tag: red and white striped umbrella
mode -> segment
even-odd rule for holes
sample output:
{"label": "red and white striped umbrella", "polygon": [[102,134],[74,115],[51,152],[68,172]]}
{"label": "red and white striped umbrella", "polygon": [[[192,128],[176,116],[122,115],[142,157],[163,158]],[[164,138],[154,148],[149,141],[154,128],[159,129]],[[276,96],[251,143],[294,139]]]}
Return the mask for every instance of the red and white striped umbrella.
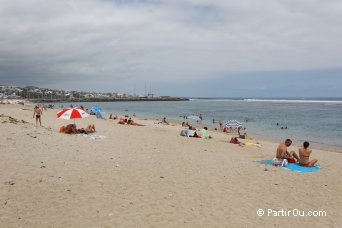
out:
{"label": "red and white striped umbrella", "polygon": [[77,107],[75,108],[63,109],[57,113],[57,118],[65,119],[68,120],[72,119],[81,118],[89,117],[89,114],[82,109]]}

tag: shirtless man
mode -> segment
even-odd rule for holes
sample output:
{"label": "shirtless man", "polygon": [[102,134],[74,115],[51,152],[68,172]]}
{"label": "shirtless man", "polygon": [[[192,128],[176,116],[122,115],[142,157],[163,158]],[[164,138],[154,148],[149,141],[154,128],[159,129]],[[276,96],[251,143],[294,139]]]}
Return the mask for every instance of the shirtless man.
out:
{"label": "shirtless man", "polygon": [[276,158],[291,160],[299,161],[299,158],[297,154],[293,151],[289,152],[287,151],[287,147],[291,146],[292,142],[292,140],[291,139],[287,139],[286,138],[285,143],[280,143],[277,149]]}
{"label": "shirtless man", "polygon": [[310,167],[315,165],[318,161],[317,159],[312,159],[314,160],[310,161],[309,158],[312,151],[311,149],[308,149],[309,145],[309,141],[308,143],[307,141],[303,143],[303,148],[300,148],[299,150],[299,154],[300,158],[299,163],[301,166],[305,166]]}
{"label": "shirtless man", "polygon": [[41,120],[42,110],[37,106],[35,106],[33,116],[33,118],[36,117],[36,126],[38,126],[38,120],[41,127]]}

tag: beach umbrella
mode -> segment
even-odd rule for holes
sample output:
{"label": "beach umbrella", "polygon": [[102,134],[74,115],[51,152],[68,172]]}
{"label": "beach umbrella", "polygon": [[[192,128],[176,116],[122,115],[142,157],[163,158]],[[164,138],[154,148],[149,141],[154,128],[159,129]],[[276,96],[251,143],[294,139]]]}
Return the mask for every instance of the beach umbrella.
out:
{"label": "beach umbrella", "polygon": [[106,115],[107,115],[105,112],[99,111],[97,112],[96,113],[96,118],[101,119],[106,119]]}
{"label": "beach umbrella", "polygon": [[57,113],[57,118],[65,119],[67,120],[81,118],[89,117],[89,114],[82,109],[77,107],[75,108],[70,108],[64,109],[62,110]]}
{"label": "beach umbrella", "polygon": [[225,127],[230,128],[238,128],[242,126],[242,123],[238,122],[240,121],[234,120],[228,120],[230,121],[226,121],[224,125]]}
{"label": "beach umbrella", "polygon": [[196,121],[201,121],[201,118],[198,116],[194,115],[190,115],[186,117],[188,118],[187,119],[193,120]]}
{"label": "beach umbrella", "polygon": [[103,110],[101,108],[97,106],[94,106],[90,109],[93,110],[96,114],[96,112],[100,112]]}

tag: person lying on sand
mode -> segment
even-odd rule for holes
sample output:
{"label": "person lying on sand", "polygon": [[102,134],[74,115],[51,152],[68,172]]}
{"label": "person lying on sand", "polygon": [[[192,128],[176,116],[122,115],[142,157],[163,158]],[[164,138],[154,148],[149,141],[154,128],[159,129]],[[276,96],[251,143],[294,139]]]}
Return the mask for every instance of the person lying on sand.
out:
{"label": "person lying on sand", "polygon": [[276,156],[276,158],[283,159],[287,159],[289,163],[293,163],[300,160],[297,154],[293,151],[289,152],[287,151],[287,147],[291,146],[292,142],[292,140],[291,139],[287,139],[286,138],[285,143],[280,143],[277,149]]}
{"label": "person lying on sand", "polygon": [[114,120],[118,119],[118,117],[115,113],[114,117],[113,114],[110,114],[109,118],[110,120]]}
{"label": "person lying on sand", "polygon": [[145,125],[134,122],[133,119],[129,118],[127,122],[129,124],[127,125],[141,126],[145,126]]}
{"label": "person lying on sand", "polygon": [[63,126],[60,128],[60,132],[62,133],[71,134],[78,134],[82,133],[85,134],[92,133],[96,131],[95,129],[95,125],[94,124],[90,124],[85,128],[77,129],[75,124],[68,124],[70,125]]}
{"label": "person lying on sand", "polygon": [[68,124],[70,125],[62,126],[60,129],[60,133],[73,134],[77,134],[77,132],[76,125],[74,124]]}
{"label": "person lying on sand", "polygon": [[87,128],[76,129],[77,133],[87,134],[96,132],[95,127],[95,125],[93,124],[91,124],[86,127]]}
{"label": "person lying on sand", "polygon": [[309,160],[310,155],[312,152],[312,150],[307,148],[309,147],[309,142],[305,141],[302,148],[299,148],[299,155],[300,157],[299,162],[300,166],[305,166],[310,167],[315,165],[318,161],[317,159]]}
{"label": "person lying on sand", "polygon": [[128,121],[127,118],[123,118],[121,117],[118,122],[118,124],[127,125],[128,124],[127,121]]}
{"label": "person lying on sand", "polygon": [[118,124],[127,125],[141,126],[145,126],[145,125],[134,122],[131,118],[127,119],[128,118],[123,119],[125,118],[120,118],[119,122],[118,123]]}

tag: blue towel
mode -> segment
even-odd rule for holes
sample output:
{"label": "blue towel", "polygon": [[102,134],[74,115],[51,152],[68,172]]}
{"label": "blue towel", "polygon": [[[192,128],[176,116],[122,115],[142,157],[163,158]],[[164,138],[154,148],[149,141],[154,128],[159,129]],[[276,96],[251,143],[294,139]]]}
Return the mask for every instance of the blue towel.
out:
{"label": "blue towel", "polygon": [[311,172],[316,171],[321,169],[321,167],[317,166],[308,167],[302,166],[301,166],[297,163],[290,163],[284,167],[286,169],[298,172]]}
{"label": "blue towel", "polygon": [[[283,167],[283,168],[294,171],[299,172],[311,172],[316,171],[321,169],[322,168],[318,166],[308,167],[301,166],[297,163],[290,163]],[[267,165],[273,165],[272,160],[262,160],[257,162]]]}

